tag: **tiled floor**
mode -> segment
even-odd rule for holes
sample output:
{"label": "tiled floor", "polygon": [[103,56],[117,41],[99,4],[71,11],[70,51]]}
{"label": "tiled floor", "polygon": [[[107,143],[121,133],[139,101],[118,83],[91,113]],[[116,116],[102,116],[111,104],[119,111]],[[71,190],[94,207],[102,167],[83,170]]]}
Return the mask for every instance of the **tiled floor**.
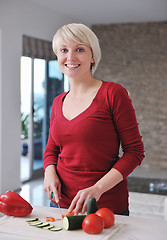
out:
{"label": "tiled floor", "polygon": [[[134,173],[130,175],[128,179],[129,181],[129,189],[130,193],[129,196],[130,208],[130,212],[131,216],[146,217],[148,218],[165,219],[165,211],[166,213],[166,221],[167,219],[167,205],[165,209],[165,201],[167,203],[167,177],[163,171],[156,171],[156,178],[152,176],[155,176],[151,170],[145,171],[145,176],[143,173],[142,168],[137,168]],[[22,185],[22,189],[20,193],[22,197],[28,201],[33,205],[45,206],[49,206],[49,201],[46,194],[43,189],[43,178],[38,178],[40,179],[33,180]]]}

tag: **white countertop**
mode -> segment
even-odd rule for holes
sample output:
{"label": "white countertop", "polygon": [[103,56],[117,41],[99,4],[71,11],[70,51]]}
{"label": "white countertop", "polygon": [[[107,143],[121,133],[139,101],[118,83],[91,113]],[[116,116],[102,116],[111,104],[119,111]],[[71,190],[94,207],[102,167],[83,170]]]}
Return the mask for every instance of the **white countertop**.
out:
{"label": "white countertop", "polygon": [[[45,217],[50,216],[57,218],[60,218],[61,214],[60,209],[48,207],[43,207],[35,206],[31,215],[25,217],[19,218],[4,216],[0,218],[0,239],[7,240],[51,240],[49,239],[72,240],[108,240],[110,239],[115,240],[167,240],[167,221],[151,219],[131,217],[115,215],[116,219],[115,224],[113,227],[103,230],[102,233],[95,235],[91,235],[87,234],[82,230],[77,230],[69,231],[63,230],[56,232],[52,232],[48,230],[45,230],[30,226],[26,221],[26,220],[37,217],[42,221],[45,221]],[[52,224],[57,226],[62,225],[61,221],[57,221]],[[66,210],[62,208],[61,212],[66,212]]]}

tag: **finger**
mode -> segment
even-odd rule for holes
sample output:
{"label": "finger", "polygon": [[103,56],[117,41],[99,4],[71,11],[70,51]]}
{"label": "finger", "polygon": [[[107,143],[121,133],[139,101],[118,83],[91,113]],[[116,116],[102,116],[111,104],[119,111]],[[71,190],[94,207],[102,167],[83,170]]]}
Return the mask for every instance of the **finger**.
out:
{"label": "finger", "polygon": [[52,193],[49,189],[47,192],[48,198],[50,201],[52,198]]}
{"label": "finger", "polygon": [[45,191],[47,195],[49,200],[51,200],[52,196],[51,198],[51,192],[49,187],[47,188],[48,187],[44,187],[44,191]]}
{"label": "finger", "polygon": [[71,212],[75,207],[78,200],[78,196],[76,195],[72,201],[69,208],[68,209],[69,212]]}
{"label": "finger", "polygon": [[83,200],[85,199],[81,197],[81,199],[80,197],[76,204],[75,211],[75,215],[78,215],[78,213],[82,212],[83,205],[85,200]]}
{"label": "finger", "polygon": [[82,212],[81,213],[83,214],[87,211],[88,199],[84,202],[82,209]]}
{"label": "finger", "polygon": [[52,198],[57,204],[59,201],[59,195],[57,189],[53,190],[53,195],[52,193],[53,198]]}

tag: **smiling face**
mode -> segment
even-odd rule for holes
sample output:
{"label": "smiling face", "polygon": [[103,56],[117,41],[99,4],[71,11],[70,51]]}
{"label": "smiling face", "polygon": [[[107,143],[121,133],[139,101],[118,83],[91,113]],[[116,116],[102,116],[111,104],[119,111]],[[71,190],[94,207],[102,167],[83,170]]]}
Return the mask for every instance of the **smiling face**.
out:
{"label": "smiling face", "polygon": [[62,40],[58,45],[57,48],[57,52],[56,52],[58,60],[59,66],[61,70],[69,79],[72,78],[77,78],[89,76],[91,75],[90,67],[92,62],[94,62],[92,55],[92,52],[90,47],[80,43],[67,41]]}

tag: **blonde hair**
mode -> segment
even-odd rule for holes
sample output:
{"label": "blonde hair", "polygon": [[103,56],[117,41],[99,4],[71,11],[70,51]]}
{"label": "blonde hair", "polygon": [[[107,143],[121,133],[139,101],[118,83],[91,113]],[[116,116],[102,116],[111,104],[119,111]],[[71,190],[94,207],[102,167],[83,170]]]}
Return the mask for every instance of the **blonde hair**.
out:
{"label": "blonde hair", "polygon": [[90,28],[83,24],[77,23],[70,23],[72,24],[65,25],[58,29],[58,30],[54,36],[53,39],[52,44],[53,50],[56,55],[57,51],[57,48],[63,38],[63,40],[72,41],[81,44],[83,44],[90,47],[92,52],[92,56],[94,60],[94,63],[92,63],[90,68],[93,75],[95,71],[101,58],[101,51],[98,38],[97,37],[93,31]]}

